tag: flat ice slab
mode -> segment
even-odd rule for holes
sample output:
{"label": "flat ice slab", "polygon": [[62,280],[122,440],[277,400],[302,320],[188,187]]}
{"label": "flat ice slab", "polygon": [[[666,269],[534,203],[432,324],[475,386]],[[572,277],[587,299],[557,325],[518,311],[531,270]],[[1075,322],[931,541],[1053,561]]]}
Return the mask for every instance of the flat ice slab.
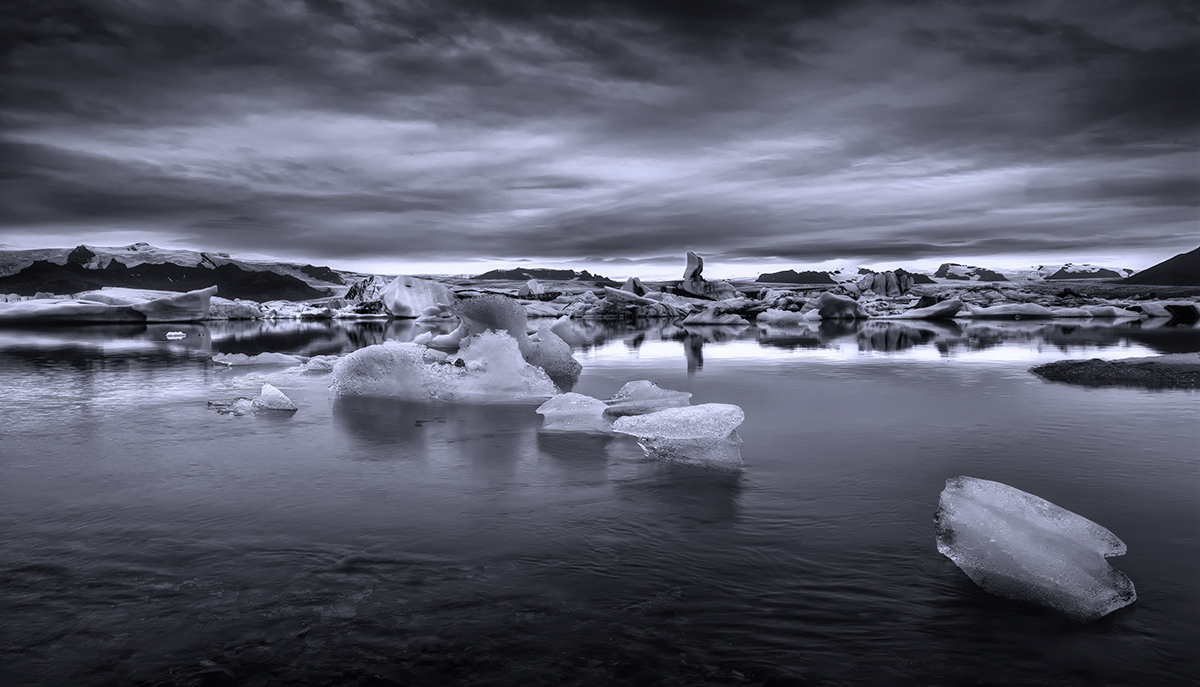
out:
{"label": "flat ice slab", "polygon": [[544,424],[543,429],[561,431],[589,431],[606,432],[611,430],[611,422],[603,416],[608,407],[602,400],[576,393],[565,393],[554,396],[537,408],[536,412],[544,416]]}
{"label": "flat ice slab", "polygon": [[739,446],[741,442],[734,429],[744,421],[744,412],[736,405],[712,403],[695,406],[669,408],[642,415],[619,417],[613,424],[613,431],[634,436],[647,456],[682,464],[738,470],[743,466]]}
{"label": "flat ice slab", "polygon": [[982,589],[1005,598],[1036,603],[1083,622],[1094,620],[1136,601],[1134,585],[1126,575],[1108,565],[1105,558],[1125,554],[1126,545],[1108,530],[1081,516],[1031,494],[995,481],[960,476],[947,479],[935,518],[938,551],[950,558]]}
{"label": "flat ice slab", "polygon": [[241,353],[220,353],[211,357],[214,362],[230,366],[279,365],[300,365],[308,358],[286,354],[273,352],[266,352],[251,356]]}
{"label": "flat ice slab", "polygon": [[669,408],[685,407],[690,404],[691,393],[664,389],[647,380],[638,380],[626,383],[618,392],[605,402],[608,407],[604,411],[605,415],[613,418],[625,416],[641,415]]}

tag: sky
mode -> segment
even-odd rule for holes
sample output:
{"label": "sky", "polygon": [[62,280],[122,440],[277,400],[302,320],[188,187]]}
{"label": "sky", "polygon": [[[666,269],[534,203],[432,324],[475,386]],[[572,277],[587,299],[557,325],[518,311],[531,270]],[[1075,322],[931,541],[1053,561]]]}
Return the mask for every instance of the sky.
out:
{"label": "sky", "polygon": [[373,272],[468,272],[496,266],[588,266],[607,275],[681,273],[688,249],[706,257],[706,273],[852,265],[934,268],[945,260],[1003,268],[1064,261],[1142,268],[1200,245],[1200,21],[1195,3],[1175,0],[941,2],[665,0],[638,1],[324,0],[14,0],[0,6],[0,244],[20,248],[133,243],[276,257]]}

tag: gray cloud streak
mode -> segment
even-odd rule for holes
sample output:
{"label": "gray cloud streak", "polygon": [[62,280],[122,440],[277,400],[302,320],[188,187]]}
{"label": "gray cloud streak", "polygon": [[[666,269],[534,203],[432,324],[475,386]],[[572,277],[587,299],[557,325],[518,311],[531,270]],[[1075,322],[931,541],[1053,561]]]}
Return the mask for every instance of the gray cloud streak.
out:
{"label": "gray cloud streak", "polygon": [[49,227],[87,237],[99,229],[145,229],[153,240],[232,250],[310,254],[315,259],[397,256],[443,260],[464,257],[628,258],[700,250],[734,259],[915,259],[941,255],[1083,250],[1105,245],[1174,250],[1189,247],[1186,225],[1196,221],[1199,57],[1196,13],[1186,2],[1062,3],[1055,14],[1037,2],[962,3],[807,2],[590,3],[192,2],[45,2],[10,3],[0,11],[0,236]]}

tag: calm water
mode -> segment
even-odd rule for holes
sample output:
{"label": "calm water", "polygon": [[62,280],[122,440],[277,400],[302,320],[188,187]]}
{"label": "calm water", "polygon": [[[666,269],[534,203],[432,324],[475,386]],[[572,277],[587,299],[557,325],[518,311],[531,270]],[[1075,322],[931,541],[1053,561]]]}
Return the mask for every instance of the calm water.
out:
{"label": "calm water", "polygon": [[[732,402],[745,408],[743,475],[674,467],[647,460],[632,439],[543,434],[534,404],[466,406],[331,397],[328,375],[290,374],[282,368],[222,368],[209,359],[216,352],[329,354],[420,332],[410,324],[280,324],[0,330],[0,685],[531,684],[923,684],[1187,684],[1197,679],[1200,611],[1200,393],[1080,388],[1044,382],[1026,371],[1037,362],[1076,357],[1117,357],[1200,350],[1200,329],[1022,321],[982,326],[872,323],[793,329],[587,327],[576,355],[585,368],[575,391],[604,398],[635,378],[694,393],[693,403]],[[1128,543],[1128,555],[1110,560],[1137,584],[1138,602],[1088,626],[986,595],[935,549],[932,518],[945,478],[961,474],[1002,481],[1098,521]],[[206,403],[254,395],[267,380],[302,406],[295,414],[221,415]],[[168,329],[188,332],[183,341],[165,341]]]}

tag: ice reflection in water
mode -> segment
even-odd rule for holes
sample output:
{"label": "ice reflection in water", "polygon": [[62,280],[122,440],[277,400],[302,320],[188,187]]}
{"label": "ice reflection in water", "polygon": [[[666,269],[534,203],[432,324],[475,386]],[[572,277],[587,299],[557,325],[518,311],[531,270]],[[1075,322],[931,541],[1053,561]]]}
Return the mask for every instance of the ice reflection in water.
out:
{"label": "ice reflection in water", "polygon": [[[729,402],[744,407],[744,475],[701,471],[649,461],[629,437],[542,433],[534,404],[466,406],[329,396],[327,375],[289,373],[285,368],[221,369],[208,359],[217,352],[339,354],[390,338],[407,341],[424,329],[410,323],[214,323],[186,326],[187,338],[171,342],[156,327],[0,329],[0,660],[2,684],[267,684],[271,681],[326,684],[500,684],[965,683],[1181,684],[1194,675],[1198,568],[1196,425],[1200,393],[1075,388],[1044,383],[1025,371],[1036,362],[1066,357],[1116,357],[1200,349],[1196,328],[1086,322],[897,323],[872,321],[782,329],[580,324],[584,372],[575,391],[604,399],[633,378],[692,393],[694,403]],[[1116,564],[1138,584],[1139,602],[1092,625],[1080,625],[982,593],[934,548],[932,518],[945,478],[959,473],[994,479],[1030,491],[1105,525],[1130,546]],[[208,411],[206,401],[253,394],[268,381],[301,405],[293,415],[233,417]]]}

